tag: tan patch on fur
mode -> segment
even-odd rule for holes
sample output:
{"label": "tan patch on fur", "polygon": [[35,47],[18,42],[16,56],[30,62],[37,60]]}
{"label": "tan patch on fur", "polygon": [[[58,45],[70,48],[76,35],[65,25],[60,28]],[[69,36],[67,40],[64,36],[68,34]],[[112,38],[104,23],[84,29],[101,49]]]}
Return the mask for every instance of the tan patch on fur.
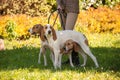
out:
{"label": "tan patch on fur", "polygon": [[87,39],[84,41],[87,46],[89,46],[88,41]]}
{"label": "tan patch on fur", "polygon": [[62,54],[66,51],[63,49],[64,48],[60,49],[60,54]]}
{"label": "tan patch on fur", "polygon": [[[76,52],[77,52],[82,49],[80,45],[76,42],[70,39],[71,40],[67,40],[65,44],[66,47],[67,45],[69,51],[70,48],[71,49],[75,51]],[[70,43],[69,44],[69,45],[66,44]]]}
{"label": "tan patch on fur", "polygon": [[73,43],[73,48],[75,52],[78,52],[81,48],[78,43],[74,42]]}
{"label": "tan patch on fur", "polygon": [[84,34],[82,35],[86,38],[84,42],[88,47],[88,44],[89,46],[88,41],[85,35]]}
{"label": "tan patch on fur", "polygon": [[54,42],[57,38],[56,33],[53,27],[51,27],[52,31],[53,38]]}

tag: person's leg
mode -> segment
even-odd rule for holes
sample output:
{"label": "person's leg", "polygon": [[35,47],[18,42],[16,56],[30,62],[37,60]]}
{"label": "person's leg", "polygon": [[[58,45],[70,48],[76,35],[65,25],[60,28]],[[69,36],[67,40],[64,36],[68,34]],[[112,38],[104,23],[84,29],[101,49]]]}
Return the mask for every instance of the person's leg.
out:
{"label": "person's leg", "polygon": [[[66,21],[65,30],[73,30],[74,27],[77,20],[78,14],[74,13],[67,13]],[[79,65],[80,64],[79,57],[78,53],[74,51],[72,53],[72,61],[74,65]],[[64,61],[65,64],[70,62],[69,61],[68,59],[65,63]]]}
{"label": "person's leg", "polygon": [[65,30],[73,30],[74,27],[77,20],[78,14],[76,13],[67,13],[66,23],[65,28]]}
{"label": "person's leg", "polygon": [[[67,13],[63,12],[65,13],[61,13],[61,16],[59,13],[59,18],[62,29],[65,30],[66,21]],[[66,16],[65,17],[65,15],[66,15]]]}
{"label": "person's leg", "polygon": [[[59,17],[60,21],[62,27],[62,29],[64,24],[65,28],[65,30],[73,30],[74,27],[77,20],[78,14],[76,13],[64,13],[60,14],[62,15],[61,17],[59,13]],[[62,21],[61,19],[62,17]],[[66,16],[65,17],[65,15],[66,15]],[[62,22],[63,22],[63,23],[62,24]],[[64,30],[64,29],[63,29],[63,30]]]}

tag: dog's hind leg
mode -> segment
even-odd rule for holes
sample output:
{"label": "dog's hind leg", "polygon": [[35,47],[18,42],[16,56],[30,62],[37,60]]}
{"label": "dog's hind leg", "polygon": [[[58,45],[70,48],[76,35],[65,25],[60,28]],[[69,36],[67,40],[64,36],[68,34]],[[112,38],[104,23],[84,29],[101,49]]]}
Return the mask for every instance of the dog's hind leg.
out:
{"label": "dog's hind leg", "polygon": [[96,66],[97,69],[99,67],[96,57],[92,54],[88,54],[94,62]]}
{"label": "dog's hind leg", "polygon": [[82,55],[83,59],[83,64],[80,66],[84,67],[86,64],[87,59],[87,55],[82,51],[78,52]]}
{"label": "dog's hind leg", "polygon": [[89,56],[90,56],[90,57],[94,62],[96,66],[97,69],[99,66],[96,58],[92,53],[90,50],[90,49],[87,45],[83,44],[82,43],[81,47],[85,53]]}
{"label": "dog's hind leg", "polygon": [[96,66],[97,69],[99,66],[96,58],[91,52],[91,50],[88,55],[89,57],[90,55],[90,57],[94,62]]}

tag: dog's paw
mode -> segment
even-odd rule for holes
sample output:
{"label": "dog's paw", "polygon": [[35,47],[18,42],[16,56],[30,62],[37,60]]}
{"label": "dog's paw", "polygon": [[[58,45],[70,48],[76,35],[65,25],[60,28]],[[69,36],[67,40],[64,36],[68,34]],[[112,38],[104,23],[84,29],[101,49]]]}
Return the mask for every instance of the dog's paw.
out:
{"label": "dog's paw", "polygon": [[85,64],[82,64],[81,67],[85,67]]}
{"label": "dog's paw", "polygon": [[73,69],[74,67],[74,65],[72,64],[70,64]]}
{"label": "dog's paw", "polygon": [[47,66],[47,63],[44,63],[44,66]]}
{"label": "dog's paw", "polygon": [[38,59],[38,64],[40,64],[41,63]]}
{"label": "dog's paw", "polygon": [[61,66],[59,66],[60,71],[61,70]]}
{"label": "dog's paw", "polygon": [[99,68],[99,66],[96,66],[96,68]]}
{"label": "dog's paw", "polygon": [[57,66],[60,70],[61,68],[61,64],[58,64]]}
{"label": "dog's paw", "polygon": [[74,65],[70,66],[73,68],[74,68]]}

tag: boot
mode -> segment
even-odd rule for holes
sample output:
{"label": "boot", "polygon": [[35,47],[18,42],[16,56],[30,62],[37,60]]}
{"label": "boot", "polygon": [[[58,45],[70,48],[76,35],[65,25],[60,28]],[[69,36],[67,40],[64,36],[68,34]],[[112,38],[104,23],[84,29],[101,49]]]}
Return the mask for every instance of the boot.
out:
{"label": "boot", "polygon": [[78,52],[73,51],[72,54],[72,61],[75,66],[79,66],[80,65],[79,54]]}
{"label": "boot", "polygon": [[[80,62],[78,52],[72,51],[72,61],[75,66],[79,66],[80,64]],[[63,64],[69,64],[70,63],[69,58],[68,60],[62,63]]]}

